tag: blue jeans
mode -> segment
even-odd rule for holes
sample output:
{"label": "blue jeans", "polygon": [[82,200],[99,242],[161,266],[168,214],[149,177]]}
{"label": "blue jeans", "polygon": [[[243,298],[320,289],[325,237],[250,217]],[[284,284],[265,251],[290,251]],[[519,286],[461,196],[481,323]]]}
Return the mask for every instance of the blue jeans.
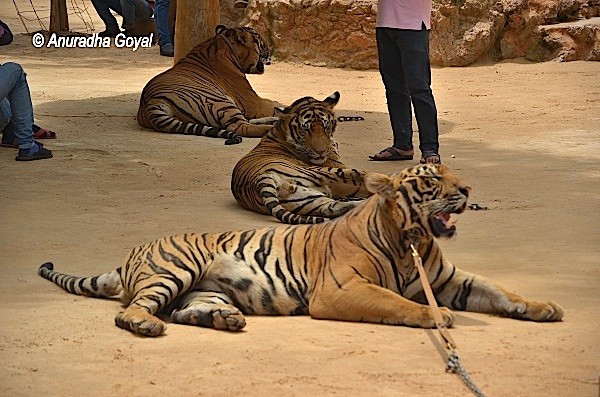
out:
{"label": "blue jeans", "polygon": [[105,24],[107,31],[118,32],[119,30],[118,24],[116,19],[111,12],[111,10],[122,16],[123,20],[122,27],[127,30],[133,28],[136,20],[141,20],[150,19],[152,16],[152,11],[148,3],[144,0],[91,0],[96,11]]}
{"label": "blue jeans", "polygon": [[25,73],[20,65],[16,63],[8,62],[0,65],[0,96],[1,100],[0,109],[0,124],[3,129],[10,118],[15,126],[15,136],[19,145],[19,149],[28,149],[32,147],[34,143],[32,126],[34,121],[33,116],[33,111],[30,93]]}
{"label": "blue jeans", "polygon": [[413,107],[419,131],[419,147],[422,153],[439,153],[437,110],[431,88],[431,72],[429,54],[429,33],[424,26],[421,31],[386,28],[376,28],[376,34],[379,62],[379,68],[386,91],[387,104],[394,137],[394,147],[404,150],[412,150],[412,115]]}
{"label": "blue jeans", "polygon": [[157,29],[159,46],[163,47],[163,46],[168,44],[172,44],[171,31],[169,25],[169,9],[171,0],[156,0],[155,5],[155,24]]}

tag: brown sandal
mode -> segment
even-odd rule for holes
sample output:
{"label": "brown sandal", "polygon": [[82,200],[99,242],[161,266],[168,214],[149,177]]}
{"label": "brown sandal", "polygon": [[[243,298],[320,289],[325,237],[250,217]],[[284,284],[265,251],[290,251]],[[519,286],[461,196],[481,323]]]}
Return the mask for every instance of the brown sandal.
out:
{"label": "brown sandal", "polygon": [[32,128],[34,133],[34,138],[37,139],[55,139],[57,134],[53,131],[48,130],[40,127],[34,124]]}
{"label": "brown sandal", "polygon": [[[369,156],[370,159],[374,161],[391,161],[412,160],[414,153],[412,150],[404,150],[393,147],[389,147],[384,149],[378,153],[372,156]],[[388,156],[384,156],[387,152]]]}

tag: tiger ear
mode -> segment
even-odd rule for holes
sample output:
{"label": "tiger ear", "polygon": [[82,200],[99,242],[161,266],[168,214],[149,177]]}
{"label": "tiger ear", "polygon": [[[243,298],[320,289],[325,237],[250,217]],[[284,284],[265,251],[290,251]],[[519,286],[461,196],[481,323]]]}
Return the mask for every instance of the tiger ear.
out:
{"label": "tiger ear", "polygon": [[392,180],[389,176],[383,174],[375,173],[368,173],[365,177],[365,184],[368,190],[372,193],[378,194],[386,199],[390,199],[394,197],[394,192]]}
{"label": "tiger ear", "polygon": [[333,108],[339,101],[340,97],[340,93],[336,91],[322,101],[326,103],[327,103],[329,108]]}
{"label": "tiger ear", "polygon": [[276,117],[281,121],[286,121],[291,119],[294,115],[290,112],[291,108],[287,107],[275,107],[274,110],[274,117]]}
{"label": "tiger ear", "polygon": [[218,25],[215,30],[216,31],[216,35],[220,34],[226,30],[227,30],[227,27],[223,25]]}
{"label": "tiger ear", "polygon": [[285,111],[288,110],[284,107],[275,107],[274,110],[274,117],[283,117],[289,113]]}

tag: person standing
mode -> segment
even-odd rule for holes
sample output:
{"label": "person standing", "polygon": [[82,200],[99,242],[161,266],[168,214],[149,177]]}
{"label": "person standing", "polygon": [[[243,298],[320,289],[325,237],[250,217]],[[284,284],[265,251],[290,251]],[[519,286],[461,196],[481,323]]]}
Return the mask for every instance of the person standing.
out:
{"label": "person standing", "polygon": [[418,127],[421,163],[441,163],[439,152],[437,111],[431,87],[431,71],[429,53],[429,34],[432,5],[432,0],[379,0],[376,27],[376,38],[378,51],[379,69],[385,88],[388,110],[393,133],[393,145],[370,157],[373,161],[412,160],[414,153],[412,141],[412,116],[413,108]]}
{"label": "person standing", "polygon": [[105,25],[105,30],[97,34],[102,37],[116,37],[121,31],[119,28],[118,23],[111,10],[122,16],[123,20],[122,25],[126,35],[130,35],[132,29],[134,28],[136,20],[147,20],[152,19],[153,11],[148,1],[144,0],[91,0],[93,6]]}

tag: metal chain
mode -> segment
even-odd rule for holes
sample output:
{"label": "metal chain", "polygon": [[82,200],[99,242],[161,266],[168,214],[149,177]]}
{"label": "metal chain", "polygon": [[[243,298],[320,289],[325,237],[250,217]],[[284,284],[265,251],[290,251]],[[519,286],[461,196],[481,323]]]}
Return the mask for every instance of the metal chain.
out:
{"label": "metal chain", "polygon": [[460,357],[457,352],[453,349],[449,348],[450,353],[446,365],[446,372],[457,373],[461,378],[466,386],[472,391],[475,396],[480,397],[485,397],[485,395],[475,384],[472,380],[460,361]]}
{"label": "metal chain", "polygon": [[341,116],[337,117],[338,122],[355,121],[364,121],[364,117],[360,116]]}

